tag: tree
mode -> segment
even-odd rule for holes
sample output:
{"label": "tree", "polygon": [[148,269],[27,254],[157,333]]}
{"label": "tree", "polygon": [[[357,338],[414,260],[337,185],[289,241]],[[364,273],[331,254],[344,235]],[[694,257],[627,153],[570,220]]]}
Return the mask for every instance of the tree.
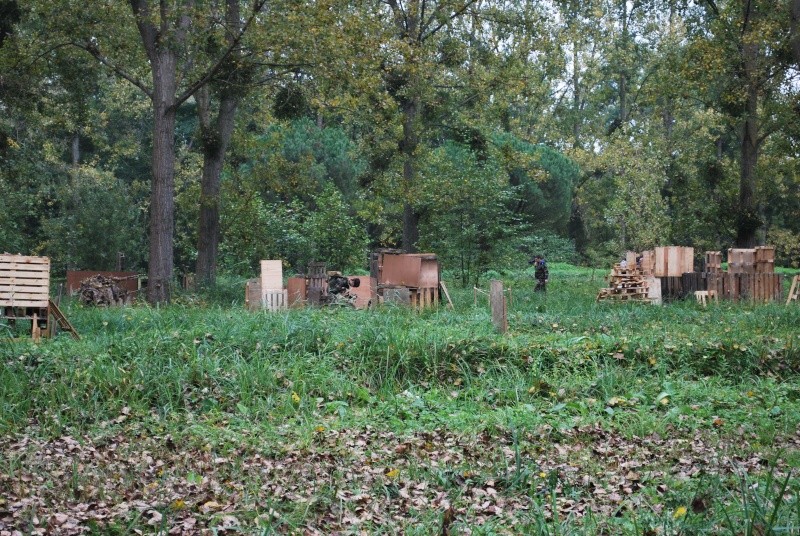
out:
{"label": "tree", "polygon": [[[203,155],[203,165],[199,203],[196,274],[198,282],[212,284],[216,281],[217,259],[220,235],[220,183],[225,154],[233,131],[236,111],[242,94],[249,83],[249,71],[240,64],[244,62],[241,51],[232,49],[220,69],[227,76],[217,76],[215,80],[204,85],[196,91],[197,108],[201,134],[201,148]],[[239,0],[225,0],[225,22],[217,53],[224,53],[224,47],[230,47],[242,31]],[[218,101],[216,117],[212,119],[212,93],[216,94]]]}
{"label": "tree", "polygon": [[[86,36],[84,40],[73,40],[74,44],[85,50],[121,77],[135,85],[150,98],[153,108],[153,144],[150,204],[149,249],[147,298],[150,303],[168,302],[170,298],[170,287],[173,275],[174,255],[173,241],[174,230],[175,125],[177,108],[202,88],[228,63],[247,30],[263,7],[265,0],[253,2],[248,20],[233,27],[234,33],[223,50],[200,69],[192,63],[194,46],[202,46],[203,38],[189,39],[193,18],[201,18],[202,10],[195,7],[193,0],[183,0],[177,4],[164,0],[160,0],[154,5],[150,0],[130,0],[130,8],[148,61],[151,87],[125,62],[136,63],[131,57],[115,59],[106,54],[102,40],[96,35]],[[106,20],[105,37],[112,41],[113,30],[112,21]],[[210,4],[208,16],[213,16],[214,5]],[[93,12],[89,15],[100,16]]]}
{"label": "tree", "polygon": [[759,174],[758,161],[763,144],[771,134],[783,128],[787,119],[784,94],[797,92],[790,81],[792,74],[786,51],[790,49],[788,39],[791,17],[787,6],[761,0],[732,0],[717,3],[707,0],[705,15],[695,27],[686,67],[687,77],[709,104],[729,118],[731,128],[737,133],[738,145],[739,186],[735,243],[739,247],[753,247],[759,241],[758,233],[764,224],[763,206],[758,197]]}

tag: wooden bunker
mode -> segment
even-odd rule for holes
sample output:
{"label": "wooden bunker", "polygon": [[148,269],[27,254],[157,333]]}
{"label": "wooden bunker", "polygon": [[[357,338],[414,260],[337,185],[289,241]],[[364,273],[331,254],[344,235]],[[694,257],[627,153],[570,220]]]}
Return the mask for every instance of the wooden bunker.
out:
{"label": "wooden bunker", "polygon": [[436,254],[428,253],[405,254],[394,250],[378,250],[371,255],[370,264],[371,277],[376,281],[373,294],[373,303],[405,303],[418,308],[433,306],[438,306],[439,301],[440,273],[440,266]]}
{"label": "wooden bunker", "polygon": [[[282,260],[262,260],[261,265],[261,276],[247,281],[245,289],[245,304],[246,308],[253,311],[263,309],[275,311],[312,305],[321,305],[327,303],[328,297],[328,275],[325,262],[310,262],[306,276],[289,277],[283,286]],[[361,276],[344,276],[351,280],[358,279],[360,283],[358,287],[353,286],[349,290],[349,295],[356,297],[352,304],[355,308],[360,309],[369,307],[371,298],[371,289],[376,285],[369,277]]]}
{"label": "wooden bunker", "polygon": [[50,259],[46,257],[1,254],[0,259],[0,315],[12,324],[19,320],[31,320],[31,336],[35,341],[44,336],[48,337],[54,335],[54,325],[49,321],[52,315],[61,327],[72,334],[73,338],[79,338],[76,331],[49,296],[50,274]]}
{"label": "wooden bunker", "polygon": [[[750,300],[762,302],[782,300],[782,275],[774,273],[774,246],[763,246],[751,249],[732,248],[728,250],[728,272],[722,271],[722,251],[706,251],[703,260],[703,271],[694,271],[694,251],[692,247],[664,246],[638,255],[634,254],[636,270],[645,275],[651,273],[660,280],[660,294],[667,300],[694,297],[696,292],[707,293],[715,298],[737,301],[742,300]],[[631,257],[628,253],[626,260]]]}

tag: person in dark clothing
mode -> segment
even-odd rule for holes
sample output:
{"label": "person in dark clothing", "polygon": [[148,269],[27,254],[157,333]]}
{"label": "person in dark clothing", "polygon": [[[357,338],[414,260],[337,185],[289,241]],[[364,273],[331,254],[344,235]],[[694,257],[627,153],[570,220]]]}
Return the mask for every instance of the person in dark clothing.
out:
{"label": "person in dark clothing", "polygon": [[534,290],[543,292],[546,291],[546,284],[549,279],[549,273],[546,261],[541,255],[535,255],[528,263],[534,265],[534,276],[537,282]]}

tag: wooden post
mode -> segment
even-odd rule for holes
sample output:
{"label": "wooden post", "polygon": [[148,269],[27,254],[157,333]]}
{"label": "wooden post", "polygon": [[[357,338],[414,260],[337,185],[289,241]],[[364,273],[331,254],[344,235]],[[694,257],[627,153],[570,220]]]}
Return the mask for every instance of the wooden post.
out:
{"label": "wooden post", "polygon": [[492,280],[490,283],[490,305],[493,323],[496,329],[502,333],[506,333],[508,329],[507,318],[507,308],[505,296],[503,290],[503,283],[499,280]]}
{"label": "wooden post", "polygon": [[792,281],[788,297],[785,305],[788,305],[794,300],[800,300],[800,288],[798,288],[800,285],[800,275],[795,275]]}
{"label": "wooden post", "polygon": [[447,288],[444,282],[445,281],[440,280],[439,284],[448,302],[448,308],[453,309],[454,307]]}

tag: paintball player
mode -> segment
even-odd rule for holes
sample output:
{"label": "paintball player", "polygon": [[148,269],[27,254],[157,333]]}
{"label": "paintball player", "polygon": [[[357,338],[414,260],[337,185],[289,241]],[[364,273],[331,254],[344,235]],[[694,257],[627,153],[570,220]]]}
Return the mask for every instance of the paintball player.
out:
{"label": "paintball player", "polygon": [[543,257],[544,256],[536,254],[528,263],[534,265],[535,272],[533,273],[537,283],[533,291],[540,291],[542,292],[546,291],[546,284],[549,279],[549,273],[546,261]]}

